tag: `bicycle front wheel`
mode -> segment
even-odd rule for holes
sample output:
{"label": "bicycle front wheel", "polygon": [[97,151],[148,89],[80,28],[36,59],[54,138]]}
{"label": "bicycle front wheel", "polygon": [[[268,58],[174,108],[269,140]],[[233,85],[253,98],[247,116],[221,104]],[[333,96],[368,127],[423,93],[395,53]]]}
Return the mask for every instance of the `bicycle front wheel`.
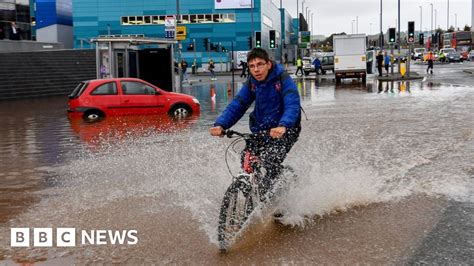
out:
{"label": "bicycle front wheel", "polygon": [[234,182],[231,185],[226,192],[223,199],[220,211],[218,230],[218,239],[221,251],[226,251],[235,240],[250,215],[255,208],[256,204],[254,197],[251,193],[252,189],[251,185],[238,179]]}

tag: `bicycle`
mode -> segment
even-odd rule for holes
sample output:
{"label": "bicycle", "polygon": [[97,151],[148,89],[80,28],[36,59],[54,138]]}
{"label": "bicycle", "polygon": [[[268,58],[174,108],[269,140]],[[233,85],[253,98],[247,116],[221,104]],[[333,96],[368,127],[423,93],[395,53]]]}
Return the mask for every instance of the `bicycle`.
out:
{"label": "bicycle", "polygon": [[[231,171],[229,170],[233,178],[232,182],[225,193],[222,202],[219,217],[218,234],[219,247],[222,253],[227,251],[251,219],[252,216],[258,213],[257,210],[262,210],[270,201],[276,195],[280,194],[281,190],[288,181],[280,176],[268,191],[262,188],[264,175],[260,159],[253,152],[259,139],[263,138],[265,133],[250,134],[237,132],[232,130],[228,130],[223,133],[226,137],[231,138],[235,135],[240,137],[233,141],[228,147],[226,151],[226,165],[227,163],[227,155],[230,148],[243,139],[246,145],[244,151],[242,166],[243,172],[236,176],[232,175]],[[294,171],[289,166],[284,166],[284,171],[292,173],[295,178]]]}

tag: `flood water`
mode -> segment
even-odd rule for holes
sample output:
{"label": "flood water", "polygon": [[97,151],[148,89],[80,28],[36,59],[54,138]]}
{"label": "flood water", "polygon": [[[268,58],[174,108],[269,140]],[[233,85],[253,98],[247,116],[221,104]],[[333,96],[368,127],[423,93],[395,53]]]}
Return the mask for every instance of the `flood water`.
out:
{"label": "flood water", "polygon": [[[367,263],[371,264],[436,263],[474,263],[473,249],[474,103],[474,88],[436,84],[426,82],[369,84],[365,86],[346,84],[335,88],[331,81],[298,83],[305,113],[300,137],[285,161],[294,168],[299,179],[278,206],[287,212],[283,225],[273,223],[270,217],[263,217],[249,229],[226,255],[218,252],[216,231],[219,208],[224,193],[231,180],[224,159],[225,150],[232,140],[210,137],[207,130],[232,97],[228,84],[222,83],[185,87],[184,92],[195,95],[202,103],[202,115],[183,121],[174,121],[164,117],[130,117],[108,118],[98,123],[87,123],[66,118],[66,97],[0,102],[0,264],[32,262],[61,265],[72,263],[108,263],[269,264],[337,264]],[[79,230],[138,230],[138,243],[134,245],[78,245],[74,247],[28,248],[10,248],[10,227],[46,228],[75,228]],[[229,157],[230,169],[238,172],[238,155]],[[236,126],[237,130],[248,131],[246,115]]]}

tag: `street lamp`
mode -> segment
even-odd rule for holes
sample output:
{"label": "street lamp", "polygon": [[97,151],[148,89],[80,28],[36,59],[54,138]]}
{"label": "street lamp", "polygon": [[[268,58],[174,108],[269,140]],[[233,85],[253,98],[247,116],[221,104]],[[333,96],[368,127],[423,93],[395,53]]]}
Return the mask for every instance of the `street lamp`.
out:
{"label": "street lamp", "polygon": [[430,3],[431,7],[431,33],[433,33],[433,3]]}
{"label": "street lamp", "polygon": [[420,10],[420,33],[423,32],[422,27],[422,6],[419,6]]}
{"label": "street lamp", "polygon": [[447,25],[446,30],[450,29],[449,28],[449,0],[447,0]]}
{"label": "street lamp", "polygon": [[305,12],[306,17],[307,21],[309,19],[308,16],[309,18],[308,12],[308,8],[310,7],[306,7]]}
{"label": "street lamp", "polygon": [[379,45],[382,50],[383,48],[383,37],[382,20],[382,0],[380,0],[380,28],[379,41]]}
{"label": "street lamp", "polygon": [[356,16],[356,32],[358,35],[358,16]]}

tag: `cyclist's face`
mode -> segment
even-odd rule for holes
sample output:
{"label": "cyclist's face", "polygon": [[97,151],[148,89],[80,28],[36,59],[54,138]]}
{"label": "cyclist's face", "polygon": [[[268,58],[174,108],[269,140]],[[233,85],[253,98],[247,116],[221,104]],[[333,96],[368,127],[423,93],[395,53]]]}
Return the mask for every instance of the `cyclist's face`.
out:
{"label": "cyclist's face", "polygon": [[266,79],[270,69],[271,69],[272,65],[271,61],[266,61],[263,59],[259,58],[255,58],[248,62],[248,66],[253,77],[258,81],[262,81]]}

